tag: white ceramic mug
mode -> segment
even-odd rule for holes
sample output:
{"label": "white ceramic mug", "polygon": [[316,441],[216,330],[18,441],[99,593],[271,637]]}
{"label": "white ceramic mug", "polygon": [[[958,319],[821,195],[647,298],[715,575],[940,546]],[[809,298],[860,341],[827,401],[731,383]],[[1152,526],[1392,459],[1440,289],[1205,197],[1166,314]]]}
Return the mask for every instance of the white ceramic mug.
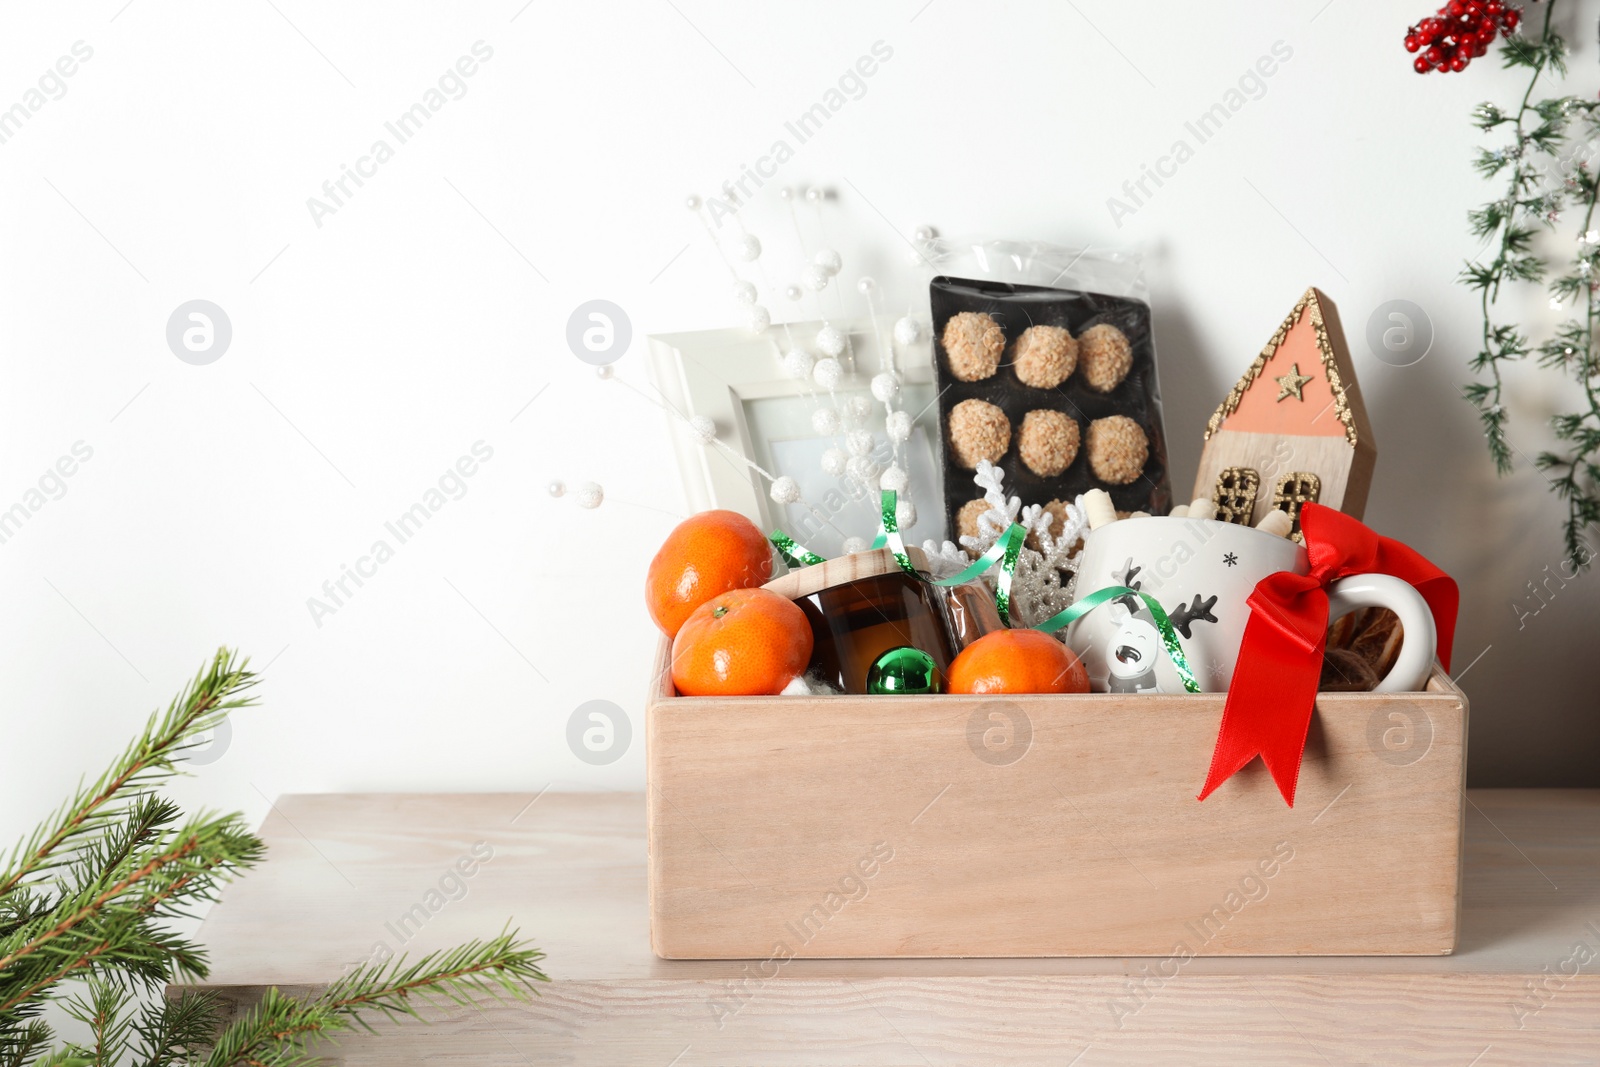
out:
{"label": "white ceramic mug", "polygon": [[[1279,571],[1310,572],[1306,550],[1292,540],[1245,526],[1207,519],[1144,517],[1114,521],[1088,534],[1074,590],[1078,600],[1108,586],[1127,586],[1156,599],[1173,622],[1189,664],[1203,692],[1226,692],[1232,677],[1250,610],[1247,602],[1259,580]],[[1182,692],[1183,686],[1145,605],[1130,598],[1099,605],[1067,629],[1067,642],[1083,661],[1096,690]],[[1394,666],[1375,688],[1381,692],[1415,691],[1428,679],[1436,649],[1436,630],[1430,609],[1417,591],[1402,580],[1383,574],[1358,574],[1329,585],[1330,621],[1364,606],[1392,609],[1403,627],[1403,644]]]}

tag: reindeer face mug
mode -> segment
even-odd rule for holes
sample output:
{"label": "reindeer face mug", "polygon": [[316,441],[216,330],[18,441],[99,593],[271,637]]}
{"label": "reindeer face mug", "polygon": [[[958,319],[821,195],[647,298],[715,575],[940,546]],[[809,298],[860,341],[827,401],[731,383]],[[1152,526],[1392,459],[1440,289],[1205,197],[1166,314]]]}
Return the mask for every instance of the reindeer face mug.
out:
{"label": "reindeer face mug", "polygon": [[[1202,691],[1221,692],[1228,690],[1250,613],[1247,601],[1259,580],[1279,571],[1309,572],[1307,553],[1296,541],[1265,531],[1212,519],[1177,517],[1139,517],[1112,521],[1088,534],[1075,583],[1077,600],[1110,586],[1125,586],[1154,598],[1168,615]],[[1185,691],[1146,604],[1127,596],[1102,605],[1072,623],[1066,632],[1068,645],[1081,657],[1096,691],[1177,693]],[[1393,669],[1378,683],[1377,692],[1419,690],[1427,679],[1437,649],[1434,619],[1421,594],[1400,579],[1380,574],[1360,574],[1344,578],[1329,586],[1330,621],[1362,607],[1385,607],[1395,612],[1403,628],[1404,641]]]}

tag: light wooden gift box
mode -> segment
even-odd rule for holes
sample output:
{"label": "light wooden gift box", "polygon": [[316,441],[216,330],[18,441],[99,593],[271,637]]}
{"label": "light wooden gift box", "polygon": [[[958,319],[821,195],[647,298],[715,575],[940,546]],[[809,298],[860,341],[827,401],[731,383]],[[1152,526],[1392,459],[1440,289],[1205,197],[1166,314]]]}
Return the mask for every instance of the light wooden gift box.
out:
{"label": "light wooden gift box", "polygon": [[750,958],[769,969],[792,957],[1154,956],[1173,974],[1190,955],[1449,954],[1457,938],[1468,701],[1438,667],[1423,692],[1319,694],[1292,810],[1258,759],[1198,803],[1226,698],[1221,694],[693,698],[674,695],[664,640],[647,713],[649,883],[652,948],[665,958]]}
{"label": "light wooden gift box", "polygon": [[[1155,973],[1171,977],[1187,955],[1448,954],[1456,946],[1468,701],[1439,669],[1420,694],[1319,694],[1292,810],[1258,759],[1199,803],[1225,700],[1224,695],[938,696],[687,698],[673,695],[664,641],[647,710],[649,885],[653,948],[666,958],[751,958],[750,980],[771,979],[776,961],[793,957],[1156,956]],[[677,411],[706,416],[754,455],[745,402],[802,392],[793,380],[745,380],[770,361],[770,341],[739,329],[652,337],[652,378]],[[678,419],[671,430],[692,508],[727,507],[781,525],[759,483],[734,465],[709,462],[702,444]],[[880,368],[877,330],[851,330],[861,380]],[[927,338],[903,354],[908,384],[931,380]],[[823,324],[795,324],[804,337]]]}

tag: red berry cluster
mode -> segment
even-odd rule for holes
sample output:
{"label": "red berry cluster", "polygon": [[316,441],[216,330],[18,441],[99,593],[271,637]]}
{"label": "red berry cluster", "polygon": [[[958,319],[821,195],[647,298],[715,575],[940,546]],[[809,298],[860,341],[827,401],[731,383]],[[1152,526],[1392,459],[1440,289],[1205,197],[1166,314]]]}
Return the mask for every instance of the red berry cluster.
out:
{"label": "red berry cluster", "polygon": [[1498,33],[1512,34],[1521,21],[1521,11],[1497,0],[1451,0],[1432,17],[1426,18],[1408,29],[1404,42],[1407,52],[1420,52],[1413,65],[1417,73],[1463,71],[1473,58],[1484,56]]}

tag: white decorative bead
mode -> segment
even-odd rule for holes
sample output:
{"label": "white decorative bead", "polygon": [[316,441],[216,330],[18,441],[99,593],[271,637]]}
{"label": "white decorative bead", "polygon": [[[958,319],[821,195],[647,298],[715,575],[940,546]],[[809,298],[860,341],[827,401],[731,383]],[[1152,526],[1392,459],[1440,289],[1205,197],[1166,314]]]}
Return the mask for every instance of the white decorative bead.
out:
{"label": "white decorative bead", "polygon": [[550,496],[554,498],[559,498],[565,495],[567,490],[564,482],[558,479],[550,482],[547,487],[547,491]]}
{"label": "white decorative bead", "polygon": [[837,357],[844,353],[846,346],[846,338],[842,331],[830,324],[821,328],[816,335],[815,342],[820,351],[826,356]]}
{"label": "white decorative bead", "polygon": [[846,438],[846,444],[849,451],[853,456],[866,456],[871,453],[873,446],[873,436],[870,431],[857,429],[850,431]]}
{"label": "white decorative bead", "polygon": [[803,291],[798,285],[790,284],[784,289],[784,295],[791,301],[799,301],[803,296]]}
{"label": "white decorative bead", "polygon": [[898,380],[894,375],[887,372],[881,372],[873,377],[871,381],[871,391],[875,398],[881,402],[887,403],[898,395],[900,387]]}
{"label": "white decorative bead", "polygon": [[857,536],[853,536],[846,539],[843,545],[845,554],[854,554],[867,551],[870,543],[864,538]]}
{"label": "white decorative bead", "polygon": [[820,249],[813,256],[813,264],[831,276],[839,273],[842,268],[842,258],[837,251],[830,249]]}
{"label": "white decorative bead", "polygon": [[848,398],[846,413],[850,420],[856,423],[865,423],[871,416],[873,412],[872,402],[864,396],[856,395]]}
{"label": "white decorative bead", "polygon": [[847,473],[854,480],[866,488],[875,484],[881,469],[869,456],[859,455],[850,458],[847,462]]}
{"label": "white decorative bead", "polygon": [[796,349],[787,353],[783,358],[783,368],[786,375],[790,378],[796,380],[805,380],[811,376],[815,360],[807,351]]}
{"label": "white decorative bead", "polygon": [[882,472],[879,482],[880,489],[894,491],[898,493],[905,492],[909,485],[909,477],[906,471],[897,465],[892,464]]}
{"label": "white decorative bead", "polygon": [[893,411],[886,416],[886,430],[891,440],[897,443],[902,443],[908,440],[911,435],[913,424],[912,416],[906,411]]}
{"label": "white decorative bead", "polygon": [[690,194],[684,199],[685,207],[690,211],[698,211],[702,203],[700,196],[694,194]]}
{"label": "white decorative bead", "polygon": [[837,477],[845,473],[849,459],[843,450],[836,448],[829,448],[824,451],[821,457],[821,469],[828,475]]}
{"label": "white decorative bead", "polygon": [[609,364],[604,364],[596,367],[595,371],[596,377],[601,380],[610,380],[614,374],[614,368]]}
{"label": "white decorative bead", "polygon": [[808,202],[817,203],[823,200],[826,195],[820,187],[813,186],[807,189],[805,193],[805,197]]}
{"label": "white decorative bead", "polygon": [[747,312],[747,326],[752,333],[759,334],[764,332],[771,326],[771,314],[763,305],[752,305]]}
{"label": "white decorative bead", "polygon": [[1282,537],[1288,537],[1292,529],[1293,521],[1286,512],[1277,510],[1270,510],[1255,528]]}
{"label": "white decorative bead", "polygon": [[903,499],[896,502],[896,519],[898,527],[902,530],[907,530],[915,526],[918,518],[916,507],[912,501]]}
{"label": "white decorative bead", "polygon": [[822,407],[812,412],[811,421],[813,430],[818,434],[824,436],[836,436],[841,430],[841,421],[838,411],[832,407]]}
{"label": "white decorative bead", "polygon": [[586,482],[579,485],[575,491],[577,504],[586,509],[595,509],[602,503],[604,495],[602,487],[598,484],[593,482]]}
{"label": "white decorative bead", "polygon": [[733,240],[733,253],[736,258],[745,262],[753,262],[759,258],[762,252],[761,242],[753,235],[747,233],[736,236]]}
{"label": "white decorative bead", "polygon": [[820,292],[826,289],[830,282],[832,276],[820,267],[814,265],[806,267],[802,274],[801,281],[806,287],[814,292]]}
{"label": "white decorative bead", "polygon": [[797,502],[802,498],[798,483],[793,477],[785,475],[776,479],[771,486],[770,495],[772,500],[781,505],[785,505]]}
{"label": "white decorative bead", "polygon": [[819,360],[815,365],[813,371],[813,378],[817,385],[825,389],[831,390],[837,387],[842,380],[844,372],[842,366],[838,360],[830,357]]}
{"label": "white decorative bead", "polygon": [[932,226],[926,225],[920,225],[913,232],[913,239],[919,242],[924,242],[932,240],[936,235],[936,231]]}
{"label": "white decorative bead", "polygon": [[876,290],[876,283],[874,279],[870,277],[863,277],[857,282],[857,291],[864,296],[868,296]]}
{"label": "white decorative bead", "polygon": [[733,282],[732,293],[735,302],[741,305],[752,305],[756,303],[758,294],[756,286],[748,281],[741,280]]}
{"label": "white decorative bead", "polygon": [[709,445],[716,439],[716,426],[712,419],[703,415],[695,415],[689,419],[689,427],[696,437],[702,444]]}
{"label": "white decorative bead", "polygon": [[778,194],[781,200],[788,202],[793,200],[795,194],[792,188],[785,186],[779,189]]}
{"label": "white decorative bead", "polygon": [[897,320],[893,329],[894,340],[902,346],[908,346],[916,343],[921,338],[921,331],[920,322],[908,316]]}

